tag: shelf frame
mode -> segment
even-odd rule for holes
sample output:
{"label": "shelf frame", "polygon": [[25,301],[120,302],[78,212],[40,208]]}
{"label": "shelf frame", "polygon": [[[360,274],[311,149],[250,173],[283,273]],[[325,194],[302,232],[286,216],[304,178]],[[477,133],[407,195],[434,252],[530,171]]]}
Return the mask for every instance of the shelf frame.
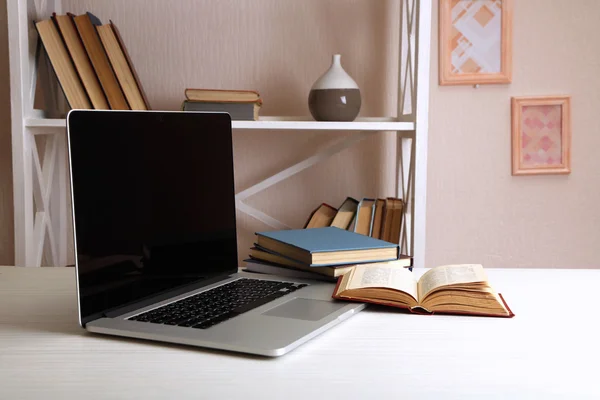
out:
{"label": "shelf frame", "polygon": [[[352,132],[327,147],[255,184],[236,194],[236,205],[239,210],[275,228],[290,227],[247,203],[250,197],[321,162],[379,132],[394,132],[396,137],[395,195],[405,200],[404,216],[400,243],[403,252],[414,256],[414,266],[424,266],[428,120],[430,40],[432,0],[400,0],[400,12],[397,117],[360,118],[351,122],[320,122],[304,116],[262,117],[257,121],[232,121],[232,129],[245,131],[270,130],[281,132],[314,130],[334,134],[338,132]],[[68,245],[69,197],[65,119],[46,119],[42,111],[33,108],[36,83],[36,59],[39,46],[37,35],[31,21],[49,17],[53,11],[61,14],[61,0],[44,0],[38,9],[34,0],[19,0],[7,2],[8,14],[11,96],[15,262],[16,266],[67,265]],[[58,85],[46,83],[47,89],[56,90]]]}

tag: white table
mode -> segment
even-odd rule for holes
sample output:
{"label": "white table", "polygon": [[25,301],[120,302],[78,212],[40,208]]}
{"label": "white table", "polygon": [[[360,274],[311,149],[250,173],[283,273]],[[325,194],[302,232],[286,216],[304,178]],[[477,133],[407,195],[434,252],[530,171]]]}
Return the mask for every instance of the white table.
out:
{"label": "white table", "polygon": [[600,399],[600,293],[600,270],[487,270],[492,285],[501,292],[516,315],[513,319],[413,315],[373,308],[360,313],[281,358],[262,358],[90,334],[77,325],[74,269],[68,268],[24,268],[0,267],[0,399],[45,398],[126,398],[295,399],[380,399],[425,398],[442,399],[589,398]]}

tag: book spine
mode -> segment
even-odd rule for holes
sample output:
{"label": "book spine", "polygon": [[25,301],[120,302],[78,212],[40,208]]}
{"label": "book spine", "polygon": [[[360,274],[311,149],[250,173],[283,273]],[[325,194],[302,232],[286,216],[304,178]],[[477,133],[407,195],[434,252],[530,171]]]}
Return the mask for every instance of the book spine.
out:
{"label": "book spine", "polygon": [[196,102],[184,101],[183,106],[184,111],[220,112],[226,112],[230,114],[232,120],[254,120],[254,103],[228,103],[206,102]]}

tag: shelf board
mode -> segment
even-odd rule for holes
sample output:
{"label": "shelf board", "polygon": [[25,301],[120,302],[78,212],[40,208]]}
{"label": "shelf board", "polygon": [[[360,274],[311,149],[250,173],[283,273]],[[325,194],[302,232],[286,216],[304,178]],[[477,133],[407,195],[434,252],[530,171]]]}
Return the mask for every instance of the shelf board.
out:
{"label": "shelf board", "polygon": [[[263,117],[256,121],[232,121],[232,125],[233,129],[253,130],[320,130],[343,131],[410,131],[414,130],[414,124],[411,122],[401,122],[397,121],[393,118],[360,118],[351,122],[325,122],[317,121],[304,117]],[[36,128],[66,128],[66,119],[27,118],[25,122],[27,127]]]}

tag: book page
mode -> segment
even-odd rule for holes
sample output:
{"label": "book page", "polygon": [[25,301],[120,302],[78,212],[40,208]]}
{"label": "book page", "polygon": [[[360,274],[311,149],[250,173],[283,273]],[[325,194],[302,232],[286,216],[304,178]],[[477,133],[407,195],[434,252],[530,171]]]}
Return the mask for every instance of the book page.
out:
{"label": "book page", "polygon": [[481,282],[487,281],[487,277],[482,265],[477,264],[457,264],[437,267],[433,268],[425,273],[420,279],[418,285],[419,302],[429,293],[434,289],[443,286],[455,284]]}
{"label": "book page", "polygon": [[379,263],[366,266],[356,266],[348,283],[347,289],[355,289],[371,287],[378,288],[390,288],[404,292],[410,295],[417,301],[417,282],[412,272],[406,268],[386,264],[388,263]]}

